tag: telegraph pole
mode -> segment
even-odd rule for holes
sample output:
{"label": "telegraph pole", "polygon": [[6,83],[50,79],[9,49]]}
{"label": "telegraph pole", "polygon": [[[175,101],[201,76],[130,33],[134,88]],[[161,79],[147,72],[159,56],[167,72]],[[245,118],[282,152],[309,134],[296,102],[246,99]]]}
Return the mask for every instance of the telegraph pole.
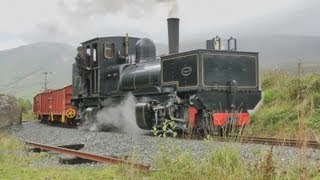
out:
{"label": "telegraph pole", "polygon": [[47,76],[48,74],[52,74],[52,72],[44,72],[40,74],[44,74],[44,89],[46,92],[47,88]]}

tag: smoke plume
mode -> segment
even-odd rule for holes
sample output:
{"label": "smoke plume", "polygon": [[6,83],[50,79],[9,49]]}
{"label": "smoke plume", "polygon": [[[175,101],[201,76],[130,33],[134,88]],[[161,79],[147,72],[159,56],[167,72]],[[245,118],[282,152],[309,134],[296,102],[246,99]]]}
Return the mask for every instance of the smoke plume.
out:
{"label": "smoke plume", "polygon": [[73,1],[61,0],[60,5],[61,10],[73,17],[81,19],[85,18],[89,18],[93,16],[104,16],[110,14],[116,14],[121,12],[125,12],[129,17],[134,18],[140,18],[148,14],[152,13],[154,8],[160,4],[166,3],[168,7],[169,11],[169,17],[178,17],[178,4],[177,0],[77,0]]}
{"label": "smoke plume", "polygon": [[135,113],[135,107],[136,101],[134,96],[130,93],[119,103],[114,102],[110,99],[105,100],[102,105],[107,106],[101,110],[97,113],[96,117],[93,122],[87,122],[89,127],[88,127],[90,131],[114,131],[114,130],[131,134],[136,134],[142,132],[142,130],[140,130],[136,124]]}
{"label": "smoke plume", "polygon": [[167,3],[168,11],[168,18],[174,18],[178,17],[179,11],[178,0],[157,0],[158,2],[163,3]]}

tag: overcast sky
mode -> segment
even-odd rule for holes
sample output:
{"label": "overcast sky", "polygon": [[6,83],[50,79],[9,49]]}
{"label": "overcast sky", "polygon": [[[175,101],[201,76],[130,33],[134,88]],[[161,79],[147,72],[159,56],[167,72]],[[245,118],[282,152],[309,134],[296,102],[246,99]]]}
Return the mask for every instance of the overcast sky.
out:
{"label": "overcast sky", "polygon": [[124,35],[127,31],[131,36],[148,37],[159,43],[167,43],[166,19],[169,16],[177,16],[181,19],[180,24],[181,40],[187,40],[207,37],[207,39],[217,34],[224,36],[279,34],[301,35],[320,36],[320,26],[319,17],[320,0],[181,0],[166,2],[168,0],[8,0],[0,0],[1,4],[0,9],[0,50],[8,49],[22,45],[37,42],[62,42],[77,46],[79,42],[99,36],[105,36]]}

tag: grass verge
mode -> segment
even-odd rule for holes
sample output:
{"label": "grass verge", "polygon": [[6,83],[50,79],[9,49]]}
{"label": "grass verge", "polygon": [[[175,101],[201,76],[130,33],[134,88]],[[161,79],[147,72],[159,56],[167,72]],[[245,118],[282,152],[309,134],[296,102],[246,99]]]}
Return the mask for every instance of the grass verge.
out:
{"label": "grass verge", "polygon": [[264,94],[264,102],[260,109],[252,116],[252,120],[248,130],[250,134],[254,134],[277,135],[282,134],[286,136],[295,137],[299,129],[299,119],[302,106],[305,109],[303,109],[306,126],[310,131],[320,129],[320,76],[316,74],[308,74],[304,76],[294,76],[278,71],[264,71],[262,74],[262,87]]}
{"label": "grass verge", "polygon": [[161,152],[155,157],[157,171],[147,172],[139,172],[131,167],[120,165],[109,167],[108,166],[99,168],[87,167],[70,168],[65,166],[61,167],[55,167],[49,166],[45,167],[29,166],[34,161],[39,160],[48,154],[44,153],[36,154],[32,153],[26,154],[25,147],[22,143],[13,137],[4,134],[0,134],[0,179],[296,179],[300,177],[304,179],[315,178],[320,178],[319,172],[319,168],[315,167],[309,167],[307,165],[293,167],[292,169],[277,169],[276,162],[274,161],[272,148],[268,153],[264,154],[259,153],[257,160],[251,163],[247,163],[244,158],[240,156],[239,148],[235,146],[226,146],[212,152],[209,146],[213,145],[211,141],[207,141],[207,153],[196,157],[187,150],[183,150],[178,148],[173,145],[169,148],[168,146],[159,146]]}
{"label": "grass verge", "polygon": [[4,134],[0,134],[0,179],[110,179],[121,175],[117,175],[116,170],[113,168],[104,167],[106,168],[89,168],[81,167],[77,168],[55,167],[42,167],[30,166],[31,163],[40,159],[47,155],[46,153],[34,154],[36,153],[25,153],[27,152],[24,145],[19,141],[15,138]]}

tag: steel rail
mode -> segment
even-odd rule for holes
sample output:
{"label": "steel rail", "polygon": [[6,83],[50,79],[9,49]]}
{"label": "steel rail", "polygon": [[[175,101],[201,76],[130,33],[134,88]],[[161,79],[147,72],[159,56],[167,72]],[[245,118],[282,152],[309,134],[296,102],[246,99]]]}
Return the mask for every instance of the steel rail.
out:
{"label": "steel rail", "polygon": [[263,137],[253,137],[246,136],[242,136],[235,138],[236,139],[234,140],[245,143],[251,143],[249,142],[260,144],[278,145],[294,147],[294,146],[301,147],[306,146],[314,148],[320,148],[320,144],[318,141],[312,140],[308,140],[290,139],[277,138]]}
{"label": "steel rail", "polygon": [[81,151],[74,150],[65,148],[47,145],[33,142],[29,141],[25,141],[26,144],[29,145],[43,149],[50,151],[55,152],[62,154],[73,156],[85,159],[108,164],[123,164],[131,166],[139,170],[148,171],[150,170],[150,165],[146,165],[138,163],[125,160],[118,158],[106,156],[102,156],[94,154]]}

